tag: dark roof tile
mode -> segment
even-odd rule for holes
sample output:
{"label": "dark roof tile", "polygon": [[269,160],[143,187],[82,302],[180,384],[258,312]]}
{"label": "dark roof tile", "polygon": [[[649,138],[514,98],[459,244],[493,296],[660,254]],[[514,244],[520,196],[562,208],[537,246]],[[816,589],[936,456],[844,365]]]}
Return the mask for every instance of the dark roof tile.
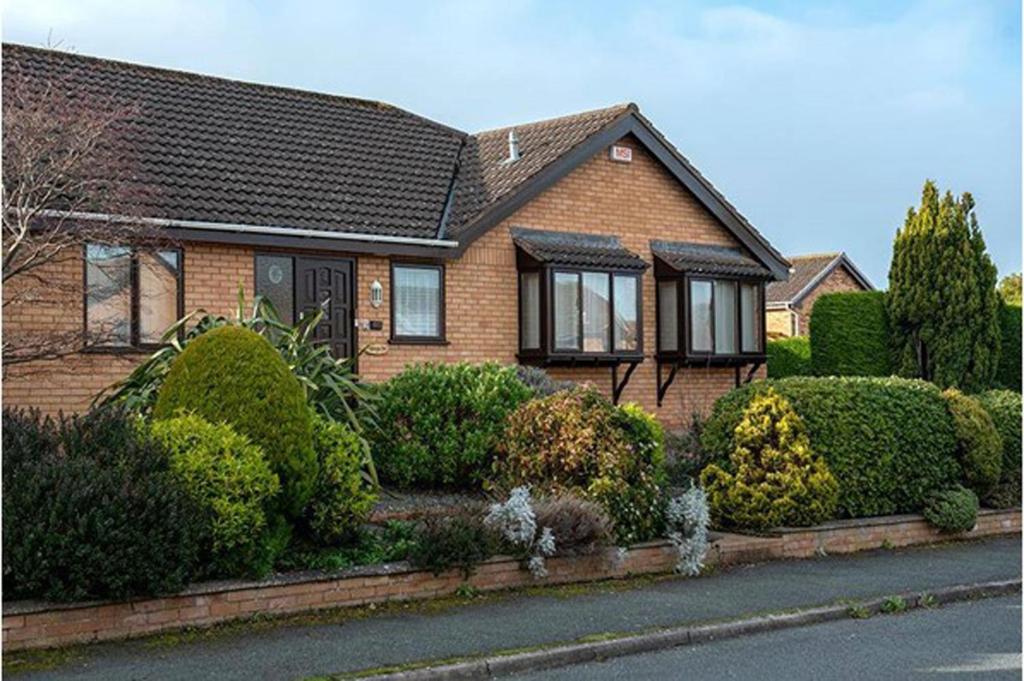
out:
{"label": "dark roof tile", "polygon": [[770,276],[770,271],[754,259],[735,248],[721,246],[683,242],[656,241],[651,241],[651,249],[654,255],[676,270],[699,274],[748,276],[766,278]]}
{"label": "dark roof tile", "polygon": [[649,265],[639,256],[623,247],[617,237],[609,236],[536,230],[521,228],[512,228],[511,235],[515,244],[538,262],[577,267],[595,267],[643,271]]}

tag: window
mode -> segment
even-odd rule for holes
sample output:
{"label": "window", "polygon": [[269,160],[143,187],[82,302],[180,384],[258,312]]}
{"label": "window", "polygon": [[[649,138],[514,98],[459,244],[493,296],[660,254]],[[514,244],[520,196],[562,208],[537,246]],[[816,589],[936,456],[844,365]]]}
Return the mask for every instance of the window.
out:
{"label": "window", "polygon": [[740,302],[742,335],[741,350],[745,353],[761,351],[761,326],[760,293],[759,287],[753,284],[743,283],[740,290]]}
{"label": "window", "polygon": [[712,283],[708,281],[691,281],[690,286],[690,346],[694,352],[711,352],[713,348],[713,332],[712,321],[713,317],[712,302]]}
{"label": "window", "polygon": [[658,282],[658,311],[659,315],[658,346],[660,352],[673,352],[678,351],[678,336],[679,330],[678,307],[678,282],[674,280]]}
{"label": "window", "polygon": [[613,275],[615,304],[614,317],[614,350],[619,351],[635,352],[639,350],[638,288],[638,280],[635,276]]}
{"label": "window", "polygon": [[583,354],[609,354],[624,353],[635,354],[641,352],[641,340],[639,316],[639,279],[637,275],[591,271],[575,272],[555,271],[552,276],[554,292],[552,297],[553,345],[556,352],[577,352]]}
{"label": "window", "polygon": [[289,324],[294,323],[294,311],[295,307],[294,290],[294,260],[291,256],[268,255],[256,255],[256,274],[255,289],[257,294],[265,297],[273,306],[280,320]]}
{"label": "window", "polygon": [[540,348],[540,272],[525,272],[520,275],[520,318],[521,348],[528,350],[535,350]]}
{"label": "window", "polygon": [[391,279],[392,295],[392,342],[442,342],[444,335],[444,268],[439,265],[397,264],[392,265]]}
{"label": "window", "polygon": [[[759,281],[754,282],[731,279],[712,279],[680,277],[658,279],[658,353],[662,354],[691,356],[700,358],[708,356],[737,357],[747,354],[763,354],[763,284]],[[686,292],[682,323],[679,317],[682,292]],[[681,344],[680,338],[685,338],[685,344]]]}
{"label": "window", "polygon": [[87,244],[85,248],[85,335],[88,346],[122,348],[158,345],[167,329],[184,315],[182,285],[182,252],[178,249],[141,249],[116,245]]}
{"label": "window", "polygon": [[580,329],[579,274],[559,272],[554,275],[555,288],[554,303],[554,314],[555,350],[580,350]]}

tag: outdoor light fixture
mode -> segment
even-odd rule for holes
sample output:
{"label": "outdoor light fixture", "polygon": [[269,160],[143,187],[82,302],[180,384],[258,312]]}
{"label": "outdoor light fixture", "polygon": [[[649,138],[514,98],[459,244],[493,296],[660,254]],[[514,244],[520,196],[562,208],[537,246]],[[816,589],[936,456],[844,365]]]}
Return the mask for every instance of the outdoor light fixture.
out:
{"label": "outdoor light fixture", "polygon": [[373,308],[379,308],[383,301],[383,287],[379,280],[375,279],[370,285],[370,303]]}

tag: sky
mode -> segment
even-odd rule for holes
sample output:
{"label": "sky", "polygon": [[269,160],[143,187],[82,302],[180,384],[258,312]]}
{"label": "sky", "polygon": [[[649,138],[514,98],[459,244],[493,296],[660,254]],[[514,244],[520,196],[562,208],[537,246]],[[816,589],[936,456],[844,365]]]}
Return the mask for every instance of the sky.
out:
{"label": "sky", "polygon": [[928,177],[955,193],[971,191],[990,252],[1001,274],[1021,270],[1021,13],[1019,0],[917,1],[880,0],[723,2],[690,0],[626,2],[536,0],[400,2],[189,0],[4,0],[2,15],[3,40],[33,45],[55,44],[76,52],[241,79],[385,101],[469,132],[631,101],[679,148],[782,253],[792,254],[845,250],[879,289],[886,286],[892,239]]}

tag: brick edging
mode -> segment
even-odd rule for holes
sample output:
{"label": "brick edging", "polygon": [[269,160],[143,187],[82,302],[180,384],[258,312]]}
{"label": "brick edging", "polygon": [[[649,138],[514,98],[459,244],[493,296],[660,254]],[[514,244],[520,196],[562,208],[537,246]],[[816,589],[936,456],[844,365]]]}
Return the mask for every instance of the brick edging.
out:
{"label": "brick edging", "polygon": [[[65,604],[24,601],[3,604],[3,643],[6,651],[137,637],[188,627],[203,627],[258,615],[281,615],[386,602],[425,599],[449,595],[465,582],[481,592],[539,584],[564,584],[669,572],[675,564],[675,553],[669,542],[657,541],[631,547],[623,554],[613,547],[592,555],[555,557],[548,561],[549,576],[538,582],[514,559],[503,555],[487,560],[466,581],[457,570],[438,575],[414,569],[406,563],[395,563],[331,572],[290,573],[256,581],[240,580],[200,583],[172,596],[124,602],[111,601]],[[972,531],[949,536],[938,532],[919,516],[901,517],[896,523],[870,519],[859,523],[790,530],[766,537],[714,533],[707,561],[715,566],[850,552],[1021,532],[1021,510],[1014,510],[979,513],[978,524]]]}

